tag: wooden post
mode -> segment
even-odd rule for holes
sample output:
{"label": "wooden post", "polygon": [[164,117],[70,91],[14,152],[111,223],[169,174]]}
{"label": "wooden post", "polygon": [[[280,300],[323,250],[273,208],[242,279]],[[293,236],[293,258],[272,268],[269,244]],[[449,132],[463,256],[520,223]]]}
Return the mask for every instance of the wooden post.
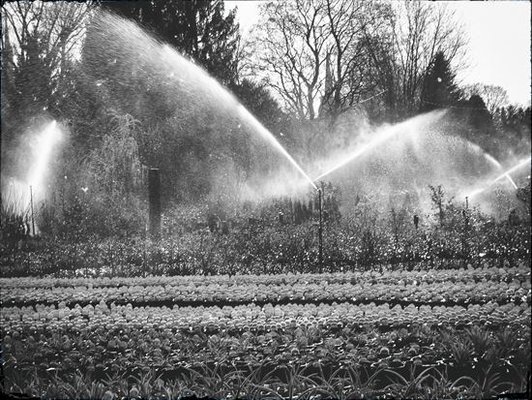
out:
{"label": "wooden post", "polygon": [[151,168],[148,175],[149,204],[149,228],[150,234],[152,238],[159,238],[161,231],[161,210],[160,187],[160,176],[158,168]]}

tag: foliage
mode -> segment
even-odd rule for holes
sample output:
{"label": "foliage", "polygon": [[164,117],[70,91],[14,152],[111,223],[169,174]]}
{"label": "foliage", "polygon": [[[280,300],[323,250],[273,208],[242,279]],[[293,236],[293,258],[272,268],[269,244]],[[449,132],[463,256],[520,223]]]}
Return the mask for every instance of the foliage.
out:
{"label": "foliage", "polygon": [[240,39],[238,31],[238,25],[235,21],[235,10],[225,14],[224,2],[220,0],[198,1],[157,1],[129,2],[107,2],[103,4],[104,9],[115,11],[138,22],[153,33],[159,38],[173,46],[182,53],[187,55],[203,66],[206,70],[225,84],[230,84],[238,80],[236,75],[238,62],[237,47]]}
{"label": "foliage", "polygon": [[442,220],[437,201],[435,218],[422,216],[417,229],[411,221],[411,213],[399,208],[382,217],[369,203],[362,201],[354,208],[352,217],[336,216],[334,203],[325,201],[323,236],[323,265],[318,264],[317,207],[307,202],[284,201],[256,208],[236,209],[230,213],[213,206],[180,206],[163,212],[163,235],[160,241],[151,242],[144,237],[145,213],[139,214],[140,206],[128,203],[118,209],[105,208],[99,209],[82,202],[72,209],[66,208],[54,224],[61,240],[52,232],[45,232],[37,244],[30,241],[22,241],[22,249],[14,248],[3,257],[4,276],[51,274],[62,276],[87,270],[109,274],[111,267],[116,274],[137,276],[148,272],[165,275],[264,273],[331,271],[390,269],[457,268],[488,265],[503,267],[518,260],[528,260],[530,256],[530,227],[525,218],[518,221],[492,221],[475,209],[458,206],[442,197]]}
{"label": "foliage", "polygon": [[466,98],[469,98],[473,95],[477,95],[481,97],[486,105],[486,107],[492,116],[494,116],[498,109],[505,107],[509,104],[509,101],[507,93],[505,89],[499,86],[477,83],[473,85],[468,85],[463,88],[464,93]]}
{"label": "foliage", "polygon": [[2,35],[2,138],[10,143],[12,138],[4,135],[15,136],[19,132],[17,127],[28,115],[43,114],[43,109],[56,112],[60,103],[63,86],[68,79],[72,59],[79,48],[79,40],[84,22],[89,14],[92,3],[76,4],[63,3],[53,4],[39,1],[37,2],[10,2],[2,5],[3,20],[5,24]]}
{"label": "foliage", "polygon": [[280,106],[274,97],[270,93],[266,85],[254,82],[248,79],[243,79],[241,82],[230,85],[229,87],[242,104],[267,128],[273,132],[278,131],[281,122],[288,117],[282,111]]}
{"label": "foliage", "polygon": [[[137,307],[137,302],[121,305],[101,301],[94,305],[67,307],[64,302],[56,306],[10,307],[3,324],[7,392],[18,390],[31,394],[44,389],[50,393],[92,393],[101,396],[108,390],[121,395],[137,392],[152,395],[163,390],[193,391],[202,395],[269,392],[282,396],[310,393],[344,396],[355,393],[375,394],[382,391],[410,396],[435,390],[442,395],[459,397],[476,390],[492,395],[507,390],[524,391],[525,377],[512,371],[529,366],[530,308],[490,303],[460,307],[398,306],[368,304],[356,306],[341,302],[330,304],[279,305],[222,307]],[[513,340],[508,338],[507,325],[511,325]],[[139,290],[140,286],[129,286],[125,289]],[[493,349],[499,350],[494,358]]]}
{"label": "foliage", "polygon": [[63,169],[57,174],[55,184],[57,191],[55,195],[47,201],[39,205],[36,219],[44,234],[52,237],[63,236],[70,237],[74,240],[81,240],[95,234],[101,236],[127,236],[142,232],[145,225],[144,210],[146,206],[141,188],[144,181],[145,168],[141,163],[136,137],[138,137],[138,122],[128,115],[115,115],[107,118],[106,126],[109,130],[84,159],[82,163],[73,166],[68,160],[63,160]]}
{"label": "foliage", "polygon": [[446,205],[444,199],[445,193],[440,184],[437,188],[430,186],[428,187],[431,191],[431,199],[433,206],[437,211],[437,216],[439,221],[440,227],[443,227],[444,219],[445,216],[444,209],[448,209],[452,202],[452,198]]}
{"label": "foliage", "polygon": [[[344,145],[365,118],[399,120],[413,114],[423,100],[453,104],[455,89],[452,82],[463,49],[462,34],[449,13],[417,1],[397,4],[320,0],[265,4],[263,24],[255,30],[267,36],[254,44],[261,50],[264,83],[243,79],[246,47],[241,45],[234,11],[225,14],[223,1],[157,1],[102,4],[134,20],[193,60],[192,64],[130,22],[92,12],[92,4],[6,3],[2,8],[5,24],[2,42],[2,160],[30,123],[48,113],[71,130],[55,175],[50,181],[55,193],[34,211],[41,235],[30,237],[28,214],[17,215],[2,204],[0,252],[2,298],[3,390],[50,397],[98,398],[203,396],[232,397],[490,397],[506,391],[523,391],[527,380],[523,371],[530,363],[530,223],[525,220],[494,221],[477,211],[454,203],[441,187],[431,187],[436,219],[420,214],[415,226],[409,221],[415,211],[392,204],[385,213],[364,199],[354,201],[351,214],[341,212],[336,189],[328,185],[320,227],[315,198],[283,199],[244,207],[239,194],[244,182],[277,162],[240,106],[195,65],[201,66],[226,86],[300,159]],[[459,133],[489,149],[518,149],[530,141],[530,108],[505,107],[493,112],[493,103],[474,93],[458,105]],[[146,236],[146,199],[143,193],[145,166],[162,168],[165,191],[162,238],[153,240]],[[517,195],[530,206],[530,182]],[[323,227],[323,249],[316,233]],[[273,89],[282,97],[283,105],[272,96]]]}
{"label": "foliage", "polygon": [[[3,36],[2,109],[2,157],[2,172],[11,164],[12,146],[31,120],[47,113],[67,127],[69,140],[58,163],[68,174],[58,174],[50,182],[56,193],[42,208],[40,225],[51,235],[71,230],[83,219],[83,229],[92,223],[91,232],[121,218],[98,219],[98,212],[123,207],[118,199],[129,198],[130,204],[125,207],[124,234],[143,233],[141,213],[145,205],[137,193],[131,195],[132,180],[125,164],[112,170],[106,155],[127,156],[108,149],[126,144],[129,153],[139,153],[137,163],[163,170],[163,209],[174,209],[219,197],[234,198],[245,183],[263,180],[263,173],[276,165],[279,155],[257,135],[257,127],[242,115],[247,115],[229,95],[212,88],[208,76],[194,73],[196,66],[178,57],[164,41],[188,56],[231,89],[239,100],[260,120],[302,165],[344,148],[357,131],[376,120],[401,119],[418,109],[422,82],[438,52],[445,55],[449,65],[456,69],[462,47],[460,32],[447,11],[415,2],[391,8],[390,4],[324,0],[316,2],[276,3],[264,6],[265,23],[255,29],[259,36],[273,29],[266,42],[256,41],[261,51],[277,53],[277,59],[264,57],[270,68],[285,68],[284,77],[293,76],[284,92],[295,99],[288,115],[273,95],[277,81],[271,76],[265,81],[248,80],[237,64],[259,62],[238,52],[252,50],[247,44],[236,49],[240,40],[233,10],[225,15],[223,2],[126,2],[104,3],[102,9],[111,9],[135,21],[155,35],[160,41],[147,36],[137,25],[94,10],[91,3],[83,5],[53,5],[41,2],[3,6],[9,27]],[[492,149],[523,148],[527,140],[527,110],[505,108],[490,122],[482,104],[468,101],[459,106],[469,107],[457,119],[469,126],[455,131]],[[360,233],[369,258],[376,259],[371,249],[384,234],[370,230]],[[131,125],[131,137],[137,142],[117,139],[116,124]],[[118,122],[112,116],[126,116],[136,123]],[[285,36],[273,27],[285,28],[289,40],[277,41]],[[105,172],[91,188],[88,183],[101,172]],[[338,253],[340,240],[336,238],[333,252]],[[105,188],[114,195],[112,202]]]}
{"label": "foliage", "polygon": [[[494,122],[497,134],[496,141],[496,146],[501,149],[507,149],[506,153],[514,152],[518,154],[522,153],[522,149],[529,149],[531,144],[531,129],[532,119],[530,106],[525,108],[512,105],[498,108],[493,115]],[[506,155],[504,150],[497,151]]]}
{"label": "foliage", "polygon": [[262,77],[281,98],[286,108],[299,119],[312,119],[328,115],[337,116],[363,100],[375,99],[367,105],[373,115],[378,113],[377,109],[384,106],[387,114],[396,115],[392,119],[411,116],[418,109],[424,77],[437,52],[444,52],[454,67],[459,66],[463,57],[464,43],[461,28],[454,20],[453,15],[443,7],[432,7],[422,2],[404,2],[393,8],[390,4],[323,0],[318,2],[300,1],[293,3],[269,3],[263,7],[261,24],[255,28],[255,51],[249,57],[253,73]]}
{"label": "foliage", "polygon": [[421,95],[421,111],[424,112],[430,111],[435,109],[451,107],[456,105],[461,96],[455,81],[455,74],[452,72],[450,64],[441,50],[434,55],[423,80],[423,85]]}
{"label": "foliage", "polygon": [[397,67],[395,85],[392,89],[396,91],[397,99],[404,104],[397,104],[403,115],[412,115],[419,107],[424,79],[437,53],[445,54],[447,60],[455,69],[460,67],[463,63],[465,46],[463,27],[455,19],[453,13],[444,7],[440,8],[435,8],[426,3],[416,1],[401,3],[397,15],[392,17],[391,21],[394,27],[393,34],[396,45],[396,52],[392,53]]}
{"label": "foliage", "polygon": [[373,35],[388,9],[385,5],[368,5],[364,2],[330,1],[311,2],[307,1],[298,1],[293,3],[267,3],[262,10],[263,21],[255,32],[256,36],[251,40],[254,51],[250,57],[251,72],[263,78],[282,100],[287,109],[299,119],[314,119],[328,114],[337,115],[353,106],[363,94],[372,89],[372,85],[366,78],[364,72],[360,67],[368,57],[364,47],[365,36]]}
{"label": "foliage", "polygon": [[530,219],[531,209],[532,196],[531,191],[531,181],[530,176],[526,185],[522,187],[518,188],[517,195],[516,193],[517,198],[523,202],[526,206],[528,211],[528,216]]}
{"label": "foliage", "polygon": [[[78,268],[74,274],[81,277],[53,279],[49,278],[15,279],[3,279],[4,291],[4,301],[12,306],[64,303],[68,306],[95,304],[101,299],[119,305],[130,303],[146,302],[152,306],[208,306],[214,304],[220,307],[246,304],[265,305],[263,304],[284,305],[288,303],[307,304],[331,303],[338,300],[358,306],[375,302],[379,304],[387,303],[391,306],[424,305],[454,307],[467,307],[474,304],[483,305],[487,302],[500,304],[530,304],[530,285],[527,281],[527,270],[522,266],[502,270],[495,267],[459,270],[459,277],[450,276],[453,270],[397,271],[368,271],[356,273],[343,272],[323,274],[297,274],[289,273],[254,275],[226,274],[206,277],[198,270],[196,275],[181,276],[115,277],[111,274],[128,275],[128,270],[108,265],[103,277],[92,278],[85,276],[87,269]],[[477,318],[473,316],[464,316],[461,323],[467,323],[466,318]],[[409,321],[397,319],[398,324]]]}
{"label": "foliage", "polygon": [[139,158],[139,152],[137,142],[135,136],[138,123],[129,115],[122,116],[114,116],[111,122],[114,127],[113,131],[109,134],[103,137],[101,147],[92,152],[89,156],[86,164],[87,178],[87,185],[97,193],[100,192],[105,193],[114,198],[121,196],[129,197],[134,194],[140,183],[141,171],[141,164]]}
{"label": "foliage", "polygon": [[455,108],[451,109],[449,113],[450,119],[454,121],[451,129],[458,135],[480,146],[483,150],[497,158],[503,158],[507,155],[501,154],[501,149],[494,121],[483,99],[479,95],[473,94],[470,98],[460,101]]}

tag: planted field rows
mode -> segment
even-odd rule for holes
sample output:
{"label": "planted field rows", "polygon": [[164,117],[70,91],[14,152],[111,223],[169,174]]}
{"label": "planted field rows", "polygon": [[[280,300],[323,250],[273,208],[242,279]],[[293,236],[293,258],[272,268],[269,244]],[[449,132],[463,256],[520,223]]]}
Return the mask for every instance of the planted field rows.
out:
{"label": "planted field rows", "polygon": [[[96,307],[51,309],[43,306],[36,312],[27,308],[9,308],[3,322],[8,366],[22,368],[52,361],[47,367],[64,369],[85,367],[89,364],[110,367],[111,364],[135,366],[149,365],[169,368],[173,366],[201,364],[205,360],[218,360],[227,357],[241,359],[249,363],[259,363],[271,355],[278,361],[294,358],[307,362],[327,359],[331,362],[350,358],[359,362],[387,367],[391,364],[396,367],[412,362],[429,365],[445,359],[450,349],[444,346],[434,346],[434,328],[448,328],[482,326],[489,329],[506,328],[512,332],[516,352],[520,346],[519,338],[530,334],[530,308],[510,305],[500,307],[491,303],[484,306],[458,307],[394,307],[369,305],[358,307],[342,303],[331,306],[298,305],[259,307],[255,306],[192,308],[136,308],[125,306],[108,307],[102,304]],[[422,344],[429,346],[422,351]],[[492,354],[496,358],[502,354]]]}
{"label": "planted field rows", "polygon": [[268,304],[349,302],[353,304],[384,303],[406,305],[454,305],[483,304],[491,301],[499,304],[514,303],[518,304],[531,302],[530,270],[524,267],[505,269],[489,268],[478,270],[445,270],[424,272],[368,273],[348,273],[263,276],[166,277],[94,279],[48,279],[24,278],[0,280],[3,290],[3,305],[8,306],[20,306],[40,304],[52,304],[73,307],[78,304],[82,306],[103,302],[107,303],[158,306],[236,305],[254,303],[263,305]]}
{"label": "planted field rows", "polygon": [[[261,392],[266,386],[283,397],[283,379],[278,368],[302,368],[304,380],[319,373],[322,379],[336,379],[342,371],[356,371],[358,381],[341,389],[335,396],[349,394],[356,386],[367,394],[401,386],[393,377],[419,376],[428,367],[438,383],[468,377],[465,381],[480,381],[486,376],[510,376],[510,380],[498,381],[496,389],[454,384],[445,389],[448,396],[489,394],[492,389],[497,392],[521,390],[530,360],[531,310],[530,269],[522,265],[504,270],[495,268],[451,270],[376,272],[259,276],[168,277],[79,279],[19,278],[1,279],[3,303],[1,318],[5,366],[8,388],[32,392],[27,382],[37,378],[39,387],[49,387],[48,396],[68,396],[68,388],[77,387],[72,393],[101,398],[107,389],[116,395],[128,395],[131,387],[142,388],[135,380],[157,375],[168,389],[168,382],[181,382],[174,395],[183,395],[183,388],[196,388],[193,393],[218,396],[216,391],[201,391],[213,383],[198,378],[210,374],[210,379],[221,379],[216,388],[235,377],[254,376],[258,381],[244,390],[265,395],[270,392]],[[96,393],[81,388],[83,382],[103,382]],[[239,389],[231,387],[226,392],[234,396]],[[146,392],[152,395],[158,391],[152,386]],[[115,387],[120,383],[125,389],[117,392]],[[363,385],[361,376],[369,379]]]}
{"label": "planted field rows", "polygon": [[456,306],[451,307],[439,306],[406,307],[382,305],[378,306],[373,304],[356,306],[346,303],[327,305],[269,305],[262,307],[252,305],[232,307],[181,307],[167,308],[120,306],[107,307],[104,302],[95,307],[91,306],[73,308],[37,307],[37,312],[32,308],[22,308],[14,307],[5,309],[2,322],[7,331],[24,331],[28,329],[44,331],[54,329],[76,331],[85,328],[91,329],[97,327],[139,329],[145,327],[162,330],[166,329],[190,331],[217,332],[221,330],[243,330],[265,331],[269,329],[315,325],[332,329],[340,329],[347,326],[375,325],[382,329],[404,327],[413,324],[466,326],[478,323],[497,326],[530,325],[530,306],[519,306],[513,305],[499,306],[491,302],[484,305],[472,305],[467,308]]}

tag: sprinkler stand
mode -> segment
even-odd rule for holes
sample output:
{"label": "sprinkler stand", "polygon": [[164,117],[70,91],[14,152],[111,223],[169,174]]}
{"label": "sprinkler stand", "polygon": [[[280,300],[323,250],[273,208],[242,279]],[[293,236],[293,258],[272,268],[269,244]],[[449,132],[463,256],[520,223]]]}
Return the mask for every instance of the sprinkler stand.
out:
{"label": "sprinkler stand", "polygon": [[466,196],[465,199],[465,227],[466,231],[468,230],[469,226],[469,209],[468,196]]}
{"label": "sprinkler stand", "polygon": [[462,243],[464,255],[467,258],[465,259],[469,258],[469,246],[468,242],[469,236],[468,237],[469,227],[469,207],[468,196],[466,196],[465,199],[465,210],[463,211],[464,219],[464,226],[463,245]]}
{"label": "sprinkler stand", "polygon": [[35,236],[35,230],[34,215],[33,198],[32,187],[30,184],[30,206],[31,210],[32,228],[33,236]]}
{"label": "sprinkler stand", "polygon": [[322,207],[323,203],[322,199],[323,193],[323,188],[319,188],[318,191],[318,203],[319,215],[318,238],[318,244],[319,248],[318,259],[320,271],[321,274],[323,271],[323,228]]}

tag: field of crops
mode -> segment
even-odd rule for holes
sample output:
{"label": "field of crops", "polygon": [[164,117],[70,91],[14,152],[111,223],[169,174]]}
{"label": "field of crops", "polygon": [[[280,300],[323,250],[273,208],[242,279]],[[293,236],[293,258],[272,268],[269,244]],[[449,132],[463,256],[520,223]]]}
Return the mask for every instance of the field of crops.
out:
{"label": "field of crops", "polygon": [[343,397],[356,398],[379,397],[487,397],[506,392],[525,392],[530,361],[531,311],[530,267],[524,263],[505,269],[493,268],[413,271],[353,272],[349,273],[115,278],[0,278],[2,293],[2,326],[5,390],[47,397],[107,398],[154,396],[172,398],[191,396],[230,397]]}

